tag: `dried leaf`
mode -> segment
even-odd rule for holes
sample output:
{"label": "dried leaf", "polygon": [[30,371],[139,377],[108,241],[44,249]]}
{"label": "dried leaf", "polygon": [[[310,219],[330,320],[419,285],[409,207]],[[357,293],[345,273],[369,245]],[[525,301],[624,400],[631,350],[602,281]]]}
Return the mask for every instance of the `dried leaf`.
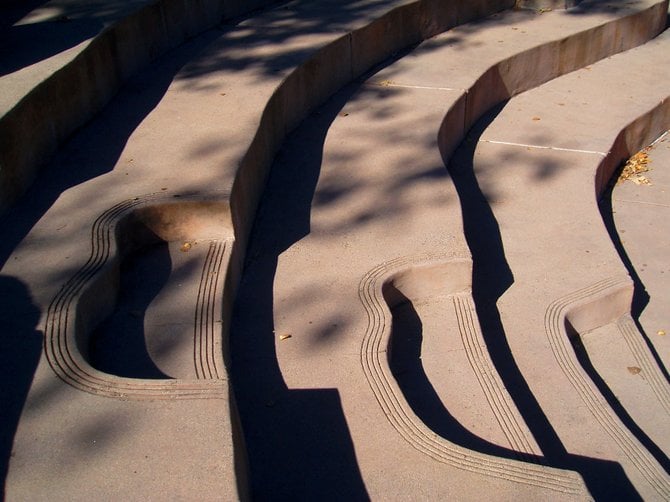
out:
{"label": "dried leaf", "polygon": [[637,367],[627,367],[628,371],[632,374],[635,375],[640,373],[641,372],[641,368]]}
{"label": "dried leaf", "polygon": [[290,334],[281,334],[279,337],[279,339],[283,341],[284,340],[291,338],[293,336]]}
{"label": "dried leaf", "polygon": [[619,177],[618,182],[629,180],[638,185],[647,185],[651,184],[650,179],[640,173],[648,172],[648,165],[650,161],[646,149],[637,153],[628,159]]}
{"label": "dried leaf", "polygon": [[188,252],[192,247],[192,244],[189,242],[184,242],[180,248],[180,251],[184,252]]}
{"label": "dried leaf", "polygon": [[665,336],[666,334],[665,330],[658,330],[657,333],[660,336]]}

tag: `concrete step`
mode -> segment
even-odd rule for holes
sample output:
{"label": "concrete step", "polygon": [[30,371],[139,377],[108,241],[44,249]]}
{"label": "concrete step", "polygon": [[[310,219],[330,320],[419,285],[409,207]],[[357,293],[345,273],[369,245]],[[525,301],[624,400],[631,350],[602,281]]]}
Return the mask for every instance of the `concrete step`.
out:
{"label": "concrete step", "polygon": [[638,177],[620,181],[609,191],[610,195],[604,198],[604,214],[612,213],[609,225],[611,237],[635,284],[632,312],[638,323],[638,329],[642,329],[655,351],[663,367],[670,368],[670,342],[667,338],[668,310],[668,280],[665,253],[668,244],[667,235],[663,230],[665,212],[668,205],[669,184],[668,153],[668,137],[667,133],[650,148],[645,148],[642,153],[646,157],[648,172],[641,173],[649,183],[636,184],[633,180]]}
{"label": "concrete step", "polygon": [[[161,496],[246,497],[248,465],[252,496],[308,496],[325,493],[359,498],[406,494],[424,498],[479,497],[483,491],[508,496],[585,498],[594,481],[580,478],[599,475],[601,462],[578,456],[552,466],[538,465],[544,454],[486,351],[467,294],[471,265],[455,191],[446,177],[438,146],[454,150],[469,128],[491,105],[551,78],[647,40],[663,25],[667,3],[651,1],[602,13],[599,9],[538,14],[511,12],[449,31],[398,61],[401,75],[412,77],[414,55],[439,54],[440,63],[423,66],[429,72],[445,68],[448,84],[402,82],[381,73],[361,86],[348,87],[302,126],[280,152],[259,218],[253,221],[271,162],[289,131],[333,92],[393,52],[443,28],[500,8],[496,2],[439,10],[431,2],[364,3],[289,4],[195,39],[131,82],[104,114],[67,143],[30,192],[2,219],[4,288],[16,292],[2,314],[13,334],[3,355],[10,364],[23,353],[17,387],[11,394],[14,446],[5,490],[9,498],[43,497],[71,499],[110,495],[143,498]],[[462,404],[453,424],[482,416],[480,432],[461,428],[458,437],[438,437],[402,398],[382,350],[362,351],[360,345],[389,335],[368,319],[392,319],[383,286],[387,282],[408,298],[427,298],[424,317],[448,304],[457,309],[450,321],[430,324],[430,340],[453,324],[472,327],[461,337],[471,345],[456,358],[463,389],[473,393],[472,411]],[[169,285],[141,315],[167,320],[190,340],[172,340],[144,326],[148,359],[160,370],[151,379],[115,365],[113,337],[100,322],[122,325],[135,311],[135,291],[127,291],[134,263],[156,264],[157,253],[171,261],[158,274]],[[439,384],[436,401],[464,403],[434,360],[425,373]],[[233,323],[234,390],[225,374],[204,370],[231,364],[226,338]],[[449,285],[449,297],[431,301],[435,285]],[[198,251],[213,244],[224,250],[211,260]],[[416,327],[414,313],[401,310],[395,317]],[[194,330],[183,330],[183,316],[195,312]],[[363,306],[356,299],[373,291],[378,299]],[[182,280],[194,303],[173,290]],[[468,364],[488,387],[473,386]],[[498,403],[497,413],[483,405],[481,395]],[[393,408],[378,407],[383,395],[392,396]],[[245,251],[252,224],[257,227],[249,254]],[[440,100],[440,107],[419,97],[422,92]],[[439,342],[436,349],[451,360],[450,349]],[[425,263],[424,273],[415,274],[417,256]],[[497,428],[498,412],[510,421]],[[38,341],[28,348],[20,340]]]}
{"label": "concrete step", "polygon": [[[310,388],[316,401],[318,390],[338,388],[342,405],[323,412],[328,416],[345,417],[349,429],[336,436],[341,443],[352,442],[365,487],[373,498],[404,490],[421,491],[423,498],[439,499],[449,492],[460,499],[472,496],[466,470],[477,470],[479,490],[507,495],[523,488],[543,499],[552,490],[599,498],[633,495],[639,490],[652,499],[661,497],[631,466],[633,483],[620,470],[618,461],[565,447],[540,407],[532,407],[533,393],[523,394],[524,379],[512,372],[514,361],[505,360],[505,338],[480,332],[474,307],[462,309],[462,322],[447,322],[457,299],[471,288],[468,245],[463,236],[459,195],[450,182],[438,152],[437,125],[441,123],[440,146],[458,144],[468,126],[499,97],[526,90],[490,84],[504,79],[480,77],[509,67],[526,69],[527,82],[544,73],[535,62],[540,60],[553,69],[550,56],[534,59],[532,50],[512,63],[492,48],[539,21],[501,17],[491,20],[481,34],[472,26],[455,29],[426,43],[369,79],[361,88],[344,93],[287,142],[273,169],[253,237],[232,328],[233,375],[250,457],[253,493],[261,497],[296,490],[306,497],[318,486],[330,486],[328,474],[318,471],[313,485],[300,484],[292,474],[275,468],[285,459],[287,443],[299,451],[294,457],[312,458],[306,448],[318,448],[328,457],[329,443],[309,434],[302,442],[300,390]],[[578,472],[583,480],[566,471],[525,465],[527,477],[521,481],[513,476],[517,457],[530,454],[538,462]],[[396,354],[403,342],[413,353],[410,369],[398,374]],[[379,409],[370,409],[359,384],[365,377]],[[340,469],[340,477],[359,487],[358,473]],[[364,312],[351,303],[357,293],[363,301]],[[532,34],[548,33],[549,21]],[[468,108],[479,112],[468,122]],[[547,477],[535,487],[534,475]],[[420,473],[441,472],[431,479]],[[478,444],[467,431],[481,438]]]}
{"label": "concrete step", "polygon": [[[116,299],[130,255],[150,256],[163,241],[172,249],[214,241],[224,243],[226,252],[242,246],[253,220],[244,212],[254,210],[270,158],[288,129],[334,89],[398,49],[442,28],[502,8],[495,2],[453,6],[439,12],[431,2],[353,3],[349,8],[338,1],[313,8],[308,2],[297,3],[203,35],[176,51],[136,79],[100,119],[82,131],[59,154],[28,195],[3,219],[3,289],[14,292],[3,306],[2,320],[11,336],[4,340],[7,375],[21,374],[17,387],[3,389],[11,405],[5,437],[7,460],[14,439],[12,468],[6,482],[8,496],[72,498],[118,493],[117,480],[124,477],[127,496],[148,498],[160,493],[185,497],[197,489],[210,496],[225,493],[231,497],[245,497],[244,453],[226,375],[215,372],[203,378],[147,379],[119,368],[109,374],[91,365],[92,359],[107,369],[87,337],[107,315],[118,315]],[[210,272],[222,276],[204,289],[212,294],[196,301],[195,317],[204,319],[204,333],[194,328],[193,352],[206,347],[205,361],[221,359],[231,307],[240,268],[227,255],[202,267],[202,279]],[[228,199],[238,168],[245,166],[235,208],[241,213],[236,244],[227,246],[231,218]],[[212,221],[209,207],[224,201],[226,209],[214,236],[198,232],[203,222]],[[41,468],[33,464],[32,447],[25,449],[21,437],[46,450]],[[20,340],[34,338],[46,334],[45,354],[33,343],[29,356]],[[78,463],[78,454],[100,447],[92,464]],[[189,444],[185,463],[174,457],[174,444]],[[53,414],[58,417],[56,435],[41,420]],[[198,172],[185,177],[183,153]],[[64,379],[70,398],[47,400],[60,392]],[[194,159],[212,152],[212,144],[218,155],[206,161]],[[168,85],[186,61],[191,61],[168,90]],[[188,315],[188,307],[175,302],[174,311]],[[228,131],[226,153],[217,148]],[[230,94],[224,111],[219,109],[226,90]],[[66,480],[58,465],[74,474]],[[186,417],[192,413],[199,418],[194,426]],[[193,465],[208,465],[195,475]],[[22,409],[21,431],[14,436]],[[113,447],[101,440],[114,437]],[[161,99],[157,112],[146,117]],[[199,373],[197,355],[192,371]],[[26,397],[30,383],[34,398]],[[131,137],[140,120],[144,125]],[[164,353],[172,348],[162,341]],[[143,154],[134,158],[133,147]],[[191,443],[191,433],[201,438]],[[21,127],[9,131],[20,135]],[[240,263],[244,253],[235,253]]]}
{"label": "concrete step", "polygon": [[[658,83],[668,81],[668,33],[649,43],[553,81],[510,100],[482,133],[474,151],[465,147],[449,168],[462,200],[466,233],[475,265],[474,293],[483,324],[493,331],[492,336],[505,336],[510,354],[533,395],[567,450],[589,456],[589,451],[618,462],[643,498],[667,498],[670,480],[667,473],[667,431],[670,426],[670,386],[629,315],[634,286],[603,225],[597,199],[620,163],[658,136],[670,125],[669,86]],[[627,367],[644,368],[644,382],[633,382]],[[624,67],[627,74],[647,75],[633,86],[621,73]],[[498,232],[480,232],[481,226]]]}
{"label": "concrete step", "polygon": [[136,0],[121,2],[75,0],[66,2],[53,0],[44,2],[8,2],[0,6],[2,29],[0,49],[0,164],[0,214],[12,205],[36,178],[40,169],[71,134],[101,111],[128,78],[160,55],[198,34],[219,24],[222,19],[231,19],[273,2],[269,0],[206,0],[188,4],[177,0]]}

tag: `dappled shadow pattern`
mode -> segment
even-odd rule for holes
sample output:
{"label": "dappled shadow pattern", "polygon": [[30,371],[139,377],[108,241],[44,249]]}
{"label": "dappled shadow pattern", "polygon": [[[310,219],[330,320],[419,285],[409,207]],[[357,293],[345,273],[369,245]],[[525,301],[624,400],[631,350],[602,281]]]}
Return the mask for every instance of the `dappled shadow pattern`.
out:
{"label": "dappled shadow pattern", "polygon": [[[114,168],[130,136],[145,118],[160,102],[178,70],[220,34],[210,32],[187,43],[170,53],[168,57],[158,62],[126,85],[123,92],[113,99],[101,115],[71,139],[48,165],[24,196],[0,218],[0,232],[3,236],[0,246],[0,268],[4,264],[14,250],[62,193],[68,189],[109,172]],[[89,200],[79,200],[78,207],[82,211],[87,211]]]}
{"label": "dappled shadow pattern", "polygon": [[544,454],[544,463],[550,466],[577,471],[581,474],[589,490],[596,500],[624,499],[629,500],[641,500],[639,495],[619,463],[575,455],[568,452],[530,389],[513,356],[496,302],[513,283],[514,277],[505,257],[504,247],[499,226],[487,195],[482,191],[474,171],[474,152],[480,137],[505,106],[505,102],[492,109],[475,124],[451,159],[448,168],[461,202],[465,236],[473,258],[473,280],[472,291],[478,316],[489,354],[511,397]]}
{"label": "dappled shadow pattern", "polygon": [[100,2],[92,7],[89,2],[75,2],[59,0],[34,0],[0,7],[0,76],[11,73],[60,53],[92,38],[103,30],[105,26],[147,3],[146,0],[121,0]]}
{"label": "dappled shadow pattern", "polygon": [[303,390],[289,389],[283,379],[276,355],[274,328],[273,287],[279,254],[309,233],[311,204],[320,170],[323,145],[329,126],[355,89],[351,85],[338,94],[310,120],[311,129],[299,129],[303,162],[275,163],[271,171],[251,237],[246,265],[236,301],[231,329],[232,379],[245,439],[250,470],[251,496],[260,499],[295,499],[324,498],[363,500],[368,498],[358,467],[351,439],[337,391],[333,389]]}

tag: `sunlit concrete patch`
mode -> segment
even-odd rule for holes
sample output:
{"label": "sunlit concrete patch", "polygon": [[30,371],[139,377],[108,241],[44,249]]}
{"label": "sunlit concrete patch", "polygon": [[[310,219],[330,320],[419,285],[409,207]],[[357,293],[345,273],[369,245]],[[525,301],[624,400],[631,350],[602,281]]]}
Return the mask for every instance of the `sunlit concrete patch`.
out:
{"label": "sunlit concrete patch", "polygon": [[[59,291],[47,311],[45,349],[50,365],[62,379],[76,387],[93,393],[124,398],[184,398],[205,397],[222,392],[216,381],[227,377],[223,361],[221,304],[232,239],[225,200],[213,201],[187,197],[147,196],[124,201],[106,211],[95,220],[91,230],[91,251],[88,261]],[[127,270],[127,263],[144,253],[150,253],[162,245],[182,254],[181,263],[168,263],[166,287],[156,298],[155,312],[132,301],[133,295],[142,294],[142,289],[151,288],[150,277],[155,280],[160,262],[154,253],[149,263],[153,270],[142,282],[134,284],[125,277],[129,272],[142,280],[142,270]],[[146,318],[139,330],[128,323],[128,317]],[[183,275],[185,267],[195,268]],[[123,291],[129,285],[133,291]]]}
{"label": "sunlit concrete patch", "polygon": [[[670,235],[666,232],[660,232],[656,229],[667,220],[670,210],[670,136],[667,132],[658,138],[651,147],[645,147],[643,151],[648,157],[647,172],[641,173],[649,180],[649,184],[635,184],[632,180],[616,182],[611,191],[611,227],[613,231],[613,240],[617,241],[625,259],[631,275],[636,283],[636,293],[633,300],[633,314],[638,316],[637,321],[667,372],[670,367],[670,301],[666,294],[670,277],[666,250],[670,247]],[[609,204],[603,210],[610,210]]]}

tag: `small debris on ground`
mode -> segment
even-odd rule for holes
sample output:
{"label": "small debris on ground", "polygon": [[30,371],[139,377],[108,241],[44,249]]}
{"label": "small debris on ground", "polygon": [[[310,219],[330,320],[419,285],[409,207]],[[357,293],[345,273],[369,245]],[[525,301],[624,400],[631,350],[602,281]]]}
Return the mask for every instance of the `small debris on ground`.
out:
{"label": "small debris on ground", "polygon": [[180,250],[180,251],[184,252],[188,252],[192,247],[192,244],[189,242],[185,242],[181,245]]}
{"label": "small debris on ground", "polygon": [[650,160],[647,152],[649,148],[646,148],[629,158],[624,167],[618,179],[618,182],[629,180],[638,185],[648,185],[652,183],[649,178],[641,174],[649,171],[648,165]]}
{"label": "small debris on ground", "polygon": [[641,368],[637,367],[627,367],[628,371],[632,374],[635,375],[640,373],[641,372]]}
{"label": "small debris on ground", "polygon": [[293,336],[290,334],[281,334],[279,337],[279,339],[283,341],[284,340],[291,338]]}
{"label": "small debris on ground", "polygon": [[665,330],[658,330],[657,333],[657,335],[661,336],[665,336],[666,334]]}

